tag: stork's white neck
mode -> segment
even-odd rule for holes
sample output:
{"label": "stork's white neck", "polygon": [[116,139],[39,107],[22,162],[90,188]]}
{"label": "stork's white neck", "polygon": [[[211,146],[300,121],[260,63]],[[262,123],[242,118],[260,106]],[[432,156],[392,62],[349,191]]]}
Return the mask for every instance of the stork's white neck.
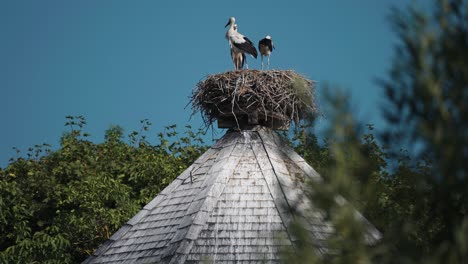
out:
{"label": "stork's white neck", "polygon": [[233,18],[231,18],[231,21],[228,31],[227,31],[225,36],[228,41],[230,41],[230,36],[231,36],[237,32],[237,28],[234,22],[236,20]]}

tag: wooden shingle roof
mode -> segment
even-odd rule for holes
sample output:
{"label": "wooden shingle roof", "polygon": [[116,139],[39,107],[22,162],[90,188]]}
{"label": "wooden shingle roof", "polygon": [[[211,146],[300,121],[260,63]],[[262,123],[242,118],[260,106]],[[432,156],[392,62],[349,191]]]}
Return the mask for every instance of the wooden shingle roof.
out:
{"label": "wooden shingle roof", "polygon": [[[291,206],[300,204],[303,187],[304,177],[314,180],[321,180],[320,176],[272,130],[261,126],[248,131],[230,131],[179,176],[155,198],[96,250],[84,263],[199,263],[205,261],[216,263],[275,263],[279,261],[279,247],[292,245],[294,240],[287,228],[292,220]],[[307,220],[317,250],[324,251],[323,241],[334,230],[318,213],[313,216],[308,215]],[[370,225],[370,236],[378,239],[379,233]],[[302,206],[311,206],[302,202]]]}

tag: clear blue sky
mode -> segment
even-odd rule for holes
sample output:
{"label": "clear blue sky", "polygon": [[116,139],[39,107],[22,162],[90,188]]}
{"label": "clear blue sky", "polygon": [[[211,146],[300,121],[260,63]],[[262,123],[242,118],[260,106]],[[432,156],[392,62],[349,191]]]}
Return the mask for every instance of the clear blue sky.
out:
{"label": "clear blue sky", "polygon": [[[330,1],[166,1],[144,0],[134,1],[104,0],[57,1],[47,0],[2,0],[0,4],[0,85],[1,93],[0,116],[0,167],[6,166],[8,159],[15,155],[12,146],[24,150],[35,144],[49,143],[57,147],[62,133],[67,130],[64,125],[66,115],[84,115],[88,122],[86,131],[91,133],[93,141],[100,142],[110,125],[121,125],[127,133],[139,128],[139,120],[146,118],[152,120],[154,132],[166,125],[175,124],[182,126],[189,124],[196,128],[203,126],[200,117],[189,120],[191,109],[187,105],[192,88],[207,75],[227,71],[233,68],[230,58],[228,44],[224,37],[226,30],[224,26],[231,15],[236,17],[240,32],[256,43],[267,34],[271,35],[277,48],[271,56],[271,67],[277,69],[291,69],[319,82],[318,93],[322,93],[320,83],[329,82],[349,90],[359,118],[378,125],[383,123],[378,112],[382,93],[374,80],[384,76],[391,63],[395,38],[387,19],[390,5],[402,6],[409,1],[400,0]],[[249,58],[249,68],[260,68],[260,61]]]}

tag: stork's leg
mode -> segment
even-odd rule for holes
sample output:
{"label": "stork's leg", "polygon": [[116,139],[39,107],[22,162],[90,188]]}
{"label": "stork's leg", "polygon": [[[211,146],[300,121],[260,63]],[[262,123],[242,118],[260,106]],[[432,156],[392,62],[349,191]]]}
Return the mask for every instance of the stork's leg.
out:
{"label": "stork's leg", "polygon": [[270,57],[268,54],[268,63],[267,61],[268,67],[268,71],[270,68]]}
{"label": "stork's leg", "polygon": [[242,62],[238,55],[236,55],[235,60],[235,66],[236,70],[240,70],[242,67]]}
{"label": "stork's leg", "polygon": [[263,54],[261,57],[261,69],[263,70],[264,65],[263,62]]}

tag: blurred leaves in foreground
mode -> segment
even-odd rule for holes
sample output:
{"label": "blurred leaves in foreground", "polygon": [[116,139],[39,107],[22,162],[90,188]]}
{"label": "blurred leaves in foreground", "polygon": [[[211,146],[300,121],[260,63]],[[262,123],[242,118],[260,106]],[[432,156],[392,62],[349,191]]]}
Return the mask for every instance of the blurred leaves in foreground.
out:
{"label": "blurred leaves in foreground", "polygon": [[[371,125],[366,131],[351,115],[346,94],[328,96],[328,103],[334,111],[327,112],[331,122],[324,145],[319,143],[315,135],[302,131],[296,134],[296,148],[325,178],[324,183],[311,183],[308,197],[333,225],[337,232],[326,240],[331,253],[323,256],[311,250],[312,244],[310,237],[304,237],[302,227],[294,226],[300,240],[299,254],[286,254],[284,263],[468,263],[468,38],[468,4],[464,1],[438,0],[434,5],[433,14],[429,16],[413,7],[403,10],[393,10],[391,19],[400,42],[396,45],[394,62],[388,77],[378,81],[387,96],[382,112],[389,125],[377,133]],[[362,222],[356,221],[353,208],[358,210],[383,233],[383,237],[377,244],[367,244]],[[351,203],[338,204],[333,200],[339,192]]]}

